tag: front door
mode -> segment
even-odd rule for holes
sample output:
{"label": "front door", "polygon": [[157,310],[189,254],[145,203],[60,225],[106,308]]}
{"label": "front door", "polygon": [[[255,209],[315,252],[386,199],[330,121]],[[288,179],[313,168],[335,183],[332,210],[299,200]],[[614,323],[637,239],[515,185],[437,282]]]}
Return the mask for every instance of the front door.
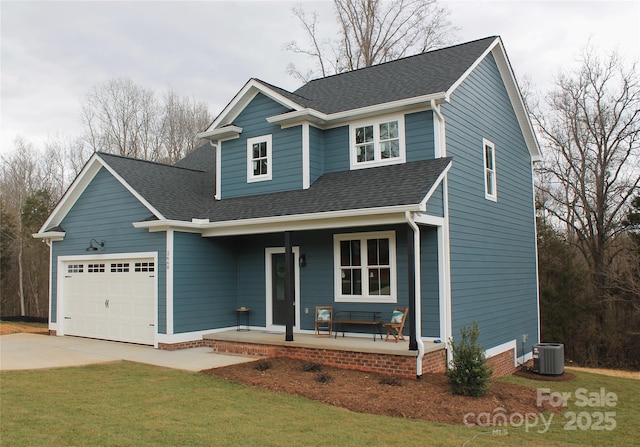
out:
{"label": "front door", "polygon": [[[285,257],[284,248],[266,248],[266,278],[267,282],[266,287],[266,303],[267,327],[276,330],[283,330],[286,325],[287,309],[285,302]],[[298,298],[299,296],[299,267],[298,263],[299,253],[299,247],[293,247],[294,257],[294,279],[295,283],[294,288],[294,329],[298,330],[299,314]]]}
{"label": "front door", "polygon": [[286,325],[287,312],[287,308],[285,300],[285,253],[271,254],[272,276],[272,321],[274,325]]}

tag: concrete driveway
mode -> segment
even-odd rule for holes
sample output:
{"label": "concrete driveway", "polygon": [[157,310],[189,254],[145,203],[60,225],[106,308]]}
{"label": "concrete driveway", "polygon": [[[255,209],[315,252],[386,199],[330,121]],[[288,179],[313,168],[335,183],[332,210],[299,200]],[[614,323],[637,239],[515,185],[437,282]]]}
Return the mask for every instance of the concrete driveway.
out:
{"label": "concrete driveway", "polygon": [[165,351],[146,346],[66,336],[53,336],[25,333],[18,333],[0,336],[0,371],[34,369],[66,367],[110,362],[124,360],[189,371],[197,371],[255,360],[247,357],[223,355],[213,353],[211,348],[203,347],[172,351]]}

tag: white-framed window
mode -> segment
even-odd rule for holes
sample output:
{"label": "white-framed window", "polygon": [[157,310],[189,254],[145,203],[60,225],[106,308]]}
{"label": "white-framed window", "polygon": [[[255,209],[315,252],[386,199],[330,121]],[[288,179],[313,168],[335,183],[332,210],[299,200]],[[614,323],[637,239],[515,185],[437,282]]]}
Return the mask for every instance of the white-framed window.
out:
{"label": "white-framed window", "polygon": [[111,263],[110,266],[110,272],[113,273],[124,273],[129,272],[130,264],[127,262],[123,263]]}
{"label": "white-framed window", "polygon": [[87,271],[89,273],[104,273],[105,271],[105,265],[104,263],[101,263],[97,264],[88,264]]}
{"label": "white-framed window", "polygon": [[254,182],[272,180],[272,138],[271,134],[247,139],[247,182]]}
{"label": "white-framed window", "polygon": [[358,302],[397,303],[396,244],[394,231],[381,232],[338,234],[334,235],[334,262],[335,302]]}
{"label": "white-framed window", "polygon": [[486,139],[483,139],[483,149],[484,171],[485,194],[485,198],[493,201],[497,201],[497,181],[495,163],[495,145],[490,141]]}
{"label": "white-framed window", "polygon": [[387,116],[373,120],[361,121],[350,125],[350,157],[351,169],[358,169],[374,166],[404,163],[406,159],[406,153],[404,131],[404,116]]}
{"label": "white-framed window", "polygon": [[83,273],[84,269],[84,265],[82,264],[69,264],[67,269],[67,273]]}

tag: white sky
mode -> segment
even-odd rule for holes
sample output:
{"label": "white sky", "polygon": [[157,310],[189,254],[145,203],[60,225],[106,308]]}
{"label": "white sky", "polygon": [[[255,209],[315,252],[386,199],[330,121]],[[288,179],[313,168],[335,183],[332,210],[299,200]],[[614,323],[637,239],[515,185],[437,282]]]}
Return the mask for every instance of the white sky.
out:
{"label": "white sky", "polygon": [[[293,60],[300,68],[311,63],[283,50],[283,44],[294,39],[302,43],[304,36],[290,10],[297,2],[273,1],[224,1],[166,2],[136,1],[114,2],[79,1],[66,2],[50,1],[33,2],[0,0],[0,154],[12,150],[15,136],[20,135],[40,148],[49,136],[77,137],[80,133],[80,101],[91,87],[114,77],[126,77],[161,94],[170,86],[182,96],[193,96],[207,103],[215,116],[233,97],[249,78],[255,77],[288,90],[295,90],[301,84],[286,74],[286,65]],[[454,43],[501,35],[517,78],[528,78],[537,90],[547,90],[558,70],[574,67],[576,58],[589,40],[605,54],[616,48],[628,61],[640,59],[640,0],[615,1],[441,1],[451,12],[450,21],[459,28]],[[303,1],[303,9],[320,13],[321,31],[335,28],[331,1]]]}

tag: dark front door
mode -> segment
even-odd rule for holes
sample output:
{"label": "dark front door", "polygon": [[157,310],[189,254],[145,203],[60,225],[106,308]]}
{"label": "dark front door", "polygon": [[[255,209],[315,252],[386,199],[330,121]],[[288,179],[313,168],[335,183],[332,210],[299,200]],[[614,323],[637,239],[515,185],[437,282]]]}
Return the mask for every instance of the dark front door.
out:
{"label": "dark front door", "polygon": [[272,320],[274,325],[286,325],[287,311],[285,300],[285,253],[280,253],[278,254],[272,254],[272,260],[271,264],[272,268]]}

